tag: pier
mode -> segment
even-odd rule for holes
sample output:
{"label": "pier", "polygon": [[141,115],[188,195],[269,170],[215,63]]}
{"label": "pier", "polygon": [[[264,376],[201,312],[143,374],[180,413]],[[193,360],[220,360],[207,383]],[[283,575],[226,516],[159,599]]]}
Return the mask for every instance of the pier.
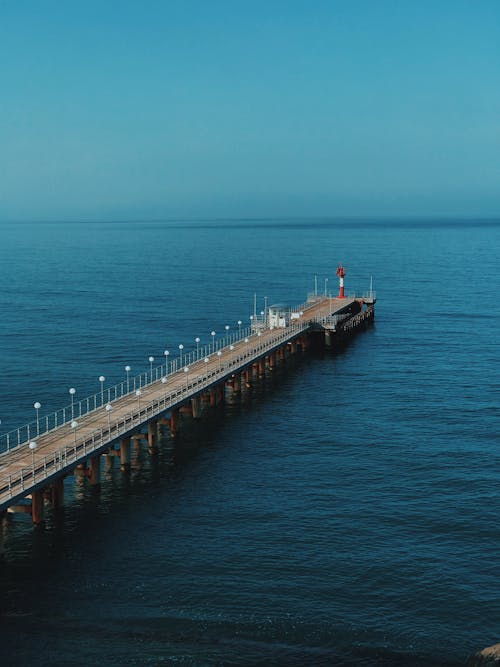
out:
{"label": "pier", "polygon": [[271,306],[260,318],[254,317],[250,327],[242,329],[240,321],[238,331],[217,340],[213,331],[210,345],[200,346],[197,338],[196,350],[184,353],[181,345],[179,359],[171,360],[165,350],[165,364],[156,367],[151,356],[149,372],[129,378],[130,367],[126,367],[127,378],[122,384],[106,388],[101,377],[101,391],[92,397],[76,402],[58,412],[40,418],[36,403],[37,420],[0,438],[0,514],[18,512],[30,514],[34,524],[42,524],[46,502],[56,508],[64,504],[64,477],[78,473],[88,479],[88,484],[98,489],[101,481],[101,460],[102,456],[118,458],[124,475],[129,471],[131,443],[144,444],[152,454],[161,444],[160,431],[167,428],[172,437],[176,437],[181,427],[180,414],[186,414],[196,419],[201,418],[203,409],[217,406],[225,400],[226,391],[239,393],[243,386],[249,386],[292,356],[308,348],[315,338],[328,346],[337,345],[374,319],[376,298],[373,292],[361,297],[344,295],[342,274],[339,297],[312,295],[307,302],[290,310],[280,306]]}

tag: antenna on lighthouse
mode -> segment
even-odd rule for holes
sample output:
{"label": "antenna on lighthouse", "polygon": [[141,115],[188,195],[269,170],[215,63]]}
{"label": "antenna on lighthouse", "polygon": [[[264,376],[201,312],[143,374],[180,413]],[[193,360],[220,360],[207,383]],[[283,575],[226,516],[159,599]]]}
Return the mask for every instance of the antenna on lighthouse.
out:
{"label": "antenna on lighthouse", "polygon": [[336,271],[336,274],[339,278],[339,293],[338,298],[345,298],[344,289],[344,278],[346,274],[346,270],[344,266],[340,263]]}

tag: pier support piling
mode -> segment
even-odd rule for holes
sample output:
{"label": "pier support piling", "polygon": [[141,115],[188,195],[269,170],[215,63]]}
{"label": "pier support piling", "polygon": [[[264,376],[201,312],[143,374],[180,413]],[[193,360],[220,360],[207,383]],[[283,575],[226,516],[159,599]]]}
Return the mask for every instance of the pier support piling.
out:
{"label": "pier support piling", "polygon": [[120,445],[120,466],[122,471],[130,471],[130,436],[121,440]]}
{"label": "pier support piling", "polygon": [[89,479],[90,485],[97,488],[100,484],[101,480],[100,459],[100,455],[96,455],[90,459],[89,474]]}
{"label": "pier support piling", "polygon": [[177,435],[178,429],[179,410],[174,408],[171,412],[170,421],[170,428],[171,436],[174,437]]}
{"label": "pier support piling", "polygon": [[61,508],[64,504],[64,478],[60,477],[59,479],[55,480],[52,484],[50,488],[50,500],[53,508],[56,509]]}
{"label": "pier support piling", "polygon": [[32,493],[31,500],[31,507],[32,520],[35,525],[43,524],[44,516],[44,505],[43,490],[37,490]]}

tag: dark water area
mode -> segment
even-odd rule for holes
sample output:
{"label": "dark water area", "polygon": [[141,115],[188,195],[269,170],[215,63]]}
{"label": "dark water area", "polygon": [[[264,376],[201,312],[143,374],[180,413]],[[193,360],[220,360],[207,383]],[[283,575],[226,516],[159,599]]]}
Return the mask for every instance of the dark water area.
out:
{"label": "dark water area", "polygon": [[123,475],[117,466],[104,473],[100,494],[73,477],[65,480],[66,505],[60,513],[47,512],[45,527],[33,528],[28,517],[11,514],[2,524],[3,557],[0,561],[0,665],[320,665],[410,667],[461,665],[473,651],[500,640],[500,470],[499,429],[500,221],[292,221],[175,223],[45,224],[1,224],[0,269],[0,428],[2,434],[34,418],[33,402],[42,402],[42,415],[68,403],[68,388],[74,386],[80,399],[99,390],[98,375],[106,375],[106,385],[123,380],[126,363],[136,372],[147,370],[149,354],[161,361],[163,349],[194,348],[196,335],[207,343],[210,331],[249,321],[255,292],[269,302],[301,303],[312,288],[317,273],[319,289],[336,290],[335,268],[340,260],[348,267],[346,290],[367,291],[371,274],[377,291],[376,324],[338,351],[316,351],[289,362],[238,398],[186,425],[177,441],[163,439],[158,456],[136,451],[130,476]]}

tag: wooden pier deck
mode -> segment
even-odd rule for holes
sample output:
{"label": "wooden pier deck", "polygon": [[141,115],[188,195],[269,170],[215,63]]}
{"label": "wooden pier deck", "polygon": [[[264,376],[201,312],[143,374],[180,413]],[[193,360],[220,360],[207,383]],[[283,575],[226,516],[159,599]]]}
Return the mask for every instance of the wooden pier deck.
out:
{"label": "wooden pier deck", "polygon": [[24,505],[25,510],[31,513],[34,522],[39,523],[43,518],[44,498],[50,497],[54,506],[62,504],[62,482],[65,476],[72,473],[79,467],[84,469],[90,483],[98,486],[100,479],[100,455],[107,453],[120,456],[122,468],[126,469],[130,460],[130,439],[143,437],[151,448],[155,448],[158,423],[168,423],[173,436],[176,432],[178,411],[181,406],[189,406],[194,416],[199,410],[198,402],[203,395],[208,396],[212,406],[218,401],[217,392],[224,389],[228,381],[241,382],[242,375],[257,364],[276,363],[278,354],[300,342],[304,346],[309,332],[323,323],[331,330],[332,319],[344,314],[344,323],[366,313],[373,315],[373,304],[364,312],[359,305],[361,299],[318,297],[314,302],[301,307],[300,314],[284,328],[255,327],[251,333],[179,369],[160,377],[151,370],[151,381],[116,398],[106,401],[103,391],[101,405],[50,429],[48,419],[46,432],[40,432],[39,423],[32,437],[16,443],[0,455],[0,511],[22,511],[26,498],[32,502]]}

